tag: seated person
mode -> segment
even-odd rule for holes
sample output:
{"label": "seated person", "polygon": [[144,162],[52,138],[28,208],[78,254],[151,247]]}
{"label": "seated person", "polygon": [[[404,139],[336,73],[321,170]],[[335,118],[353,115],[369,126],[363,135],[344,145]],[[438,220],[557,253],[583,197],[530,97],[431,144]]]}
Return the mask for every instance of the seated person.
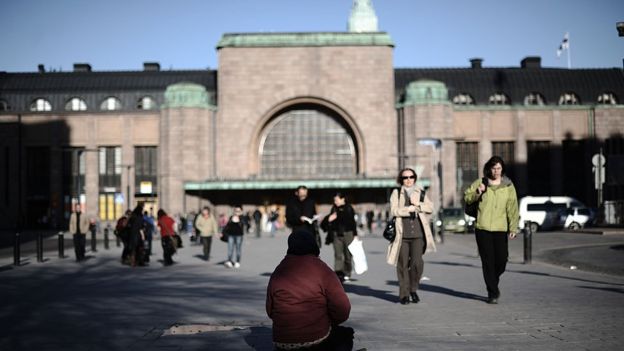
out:
{"label": "seated person", "polygon": [[273,340],[277,350],[351,350],[353,346],[353,328],[338,326],[349,318],[351,305],[340,281],[332,269],[319,258],[320,251],[313,235],[306,230],[298,230],[289,235],[287,254],[272,274],[267,288],[266,307],[267,314],[273,320]]}

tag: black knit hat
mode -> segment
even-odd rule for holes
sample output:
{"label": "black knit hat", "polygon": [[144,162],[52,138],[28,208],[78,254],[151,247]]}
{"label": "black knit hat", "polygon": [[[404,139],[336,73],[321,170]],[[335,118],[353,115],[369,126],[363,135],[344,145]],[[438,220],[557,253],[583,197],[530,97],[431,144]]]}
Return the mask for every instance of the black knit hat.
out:
{"label": "black knit hat", "polygon": [[312,233],[304,230],[297,230],[289,235],[288,240],[288,247],[287,254],[294,255],[312,255],[319,256],[320,250]]}

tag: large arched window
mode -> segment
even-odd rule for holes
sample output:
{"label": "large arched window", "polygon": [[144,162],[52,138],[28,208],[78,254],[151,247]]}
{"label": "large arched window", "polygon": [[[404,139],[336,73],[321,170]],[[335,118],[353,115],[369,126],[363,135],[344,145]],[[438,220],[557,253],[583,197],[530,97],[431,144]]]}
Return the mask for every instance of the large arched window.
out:
{"label": "large arched window", "polygon": [[38,112],[51,111],[51,105],[49,101],[43,98],[37,98],[31,103],[30,107],[30,111]]}
{"label": "large arched window", "polygon": [[311,108],[292,109],[277,115],[267,127],[260,145],[260,176],[264,178],[278,179],[345,178],[354,177],[357,173],[357,152],[353,139],[346,126],[340,122],[340,118],[327,111],[310,107]]}

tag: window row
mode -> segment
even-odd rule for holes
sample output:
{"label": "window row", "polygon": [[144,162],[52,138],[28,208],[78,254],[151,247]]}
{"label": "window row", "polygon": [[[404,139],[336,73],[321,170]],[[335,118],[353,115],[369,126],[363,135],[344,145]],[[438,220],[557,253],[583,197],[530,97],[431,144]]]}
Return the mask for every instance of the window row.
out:
{"label": "window row", "polygon": [[[527,106],[541,106],[546,105],[546,100],[542,94],[534,92],[524,98],[523,104]],[[559,96],[558,105],[580,105],[581,103],[580,99],[577,94],[571,92],[567,92]],[[511,105],[511,100],[505,93],[495,93],[489,97],[488,104],[493,105]],[[475,105],[475,99],[469,94],[465,93],[461,93],[452,98],[452,102],[457,105]],[[606,92],[599,95],[596,100],[598,104],[613,105],[618,103],[615,94]]]}
{"label": "window row", "polygon": [[[35,112],[43,112],[52,111],[52,105],[49,100],[42,98],[37,98],[30,103],[29,110]],[[100,110],[105,111],[113,111],[122,109],[122,104],[119,98],[111,96],[104,99],[100,104]],[[87,111],[87,106],[86,102],[84,99],[77,97],[72,97],[65,104],[65,111]],[[136,108],[140,110],[151,110],[157,108],[157,105],[155,99],[149,96],[145,96],[140,98],[137,102]],[[0,111],[10,111],[11,109],[10,105],[5,100],[0,100]]]}

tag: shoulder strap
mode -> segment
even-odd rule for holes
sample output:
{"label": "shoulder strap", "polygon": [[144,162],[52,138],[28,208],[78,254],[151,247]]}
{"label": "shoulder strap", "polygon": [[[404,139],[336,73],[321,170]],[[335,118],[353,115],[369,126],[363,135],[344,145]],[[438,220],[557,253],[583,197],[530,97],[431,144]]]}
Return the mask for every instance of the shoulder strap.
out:
{"label": "shoulder strap", "polygon": [[423,189],[420,193],[420,202],[422,203],[424,200],[426,191]]}

